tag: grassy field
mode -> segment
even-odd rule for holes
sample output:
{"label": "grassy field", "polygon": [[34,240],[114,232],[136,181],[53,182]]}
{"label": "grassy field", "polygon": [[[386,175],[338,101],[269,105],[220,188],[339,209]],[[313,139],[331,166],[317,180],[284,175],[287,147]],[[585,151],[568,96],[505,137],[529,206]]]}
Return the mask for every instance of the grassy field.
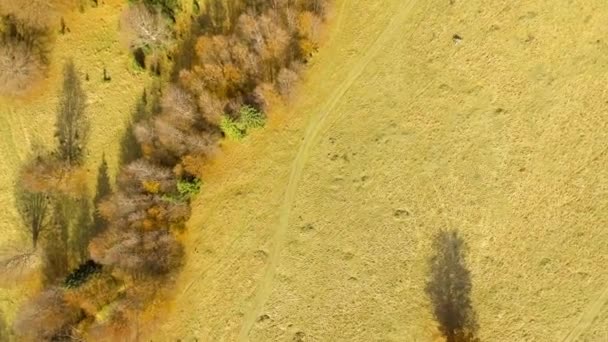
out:
{"label": "grassy field", "polygon": [[[87,98],[87,114],[91,128],[85,161],[85,165],[88,175],[90,195],[94,195],[98,167],[104,154],[109,165],[111,177],[115,175],[119,161],[120,141],[135,109],[136,102],[150,78],[144,73],[136,73],[126,47],[119,38],[119,21],[121,10],[126,3],[124,0],[104,0],[95,8],[88,8],[82,13],[77,11],[63,14],[70,33],[57,36],[51,56],[51,65],[48,77],[34,94],[19,100],[0,98],[0,203],[0,223],[2,234],[0,244],[27,243],[27,236],[23,235],[21,220],[15,208],[14,189],[19,170],[35,145],[40,145],[51,151],[57,144],[53,136],[57,105],[62,85],[62,72],[64,64],[69,58],[73,60],[80,75]],[[0,290],[0,308],[10,319],[24,294],[22,284],[2,284],[6,287]],[[110,82],[103,82],[103,72],[104,66],[112,78]],[[89,80],[85,82],[85,75],[89,75]]]}
{"label": "grassy field", "polygon": [[482,341],[608,341],[608,197],[606,96],[605,79],[608,72],[608,7],[599,0],[580,2],[536,0],[518,3],[504,0],[357,1],[343,0],[337,2],[328,40],[309,68],[298,100],[288,112],[274,113],[269,127],[236,144],[230,144],[208,169],[203,193],[195,205],[187,243],[188,263],[180,278],[173,312],[155,340],[210,341],[440,341],[425,288],[432,238],[441,228],[457,228],[469,246],[468,263],[473,278],[473,300]]}

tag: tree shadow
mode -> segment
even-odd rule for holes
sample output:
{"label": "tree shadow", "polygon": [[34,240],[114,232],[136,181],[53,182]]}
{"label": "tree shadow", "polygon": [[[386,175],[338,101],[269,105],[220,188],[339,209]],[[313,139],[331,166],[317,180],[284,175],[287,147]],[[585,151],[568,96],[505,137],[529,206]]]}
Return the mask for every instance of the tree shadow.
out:
{"label": "tree shadow", "polygon": [[74,215],[76,216],[75,221],[75,225],[72,229],[73,236],[70,244],[72,249],[70,266],[74,268],[74,265],[80,264],[89,259],[88,245],[93,236],[93,219],[91,211],[91,205],[88,199],[86,198],[77,201]]}
{"label": "tree shadow", "polygon": [[472,284],[470,272],[466,267],[465,256],[467,249],[466,243],[459,235],[457,230],[441,230],[434,239],[433,244],[434,254],[429,261],[430,271],[425,290],[430,299],[433,306],[433,313],[439,324],[439,329],[448,342],[467,342],[480,341],[476,336],[478,327],[476,319],[476,314],[473,308],[471,297]]}
{"label": "tree shadow", "polygon": [[60,159],[66,162],[71,166],[80,164],[84,156],[84,152],[89,130],[89,124],[85,109],[86,105],[87,97],[82,86],[79,76],[73,61],[69,60],[65,65],[64,70],[64,75],[63,86],[60,98],[57,114],[56,130],[55,135],[59,143],[57,154]]}
{"label": "tree shadow", "polygon": [[156,113],[160,111],[160,85],[154,84],[149,92],[145,88],[141,96],[136,105],[131,120],[121,140],[120,147],[120,166],[126,165],[133,161],[142,157],[143,153],[142,149],[135,136],[135,125],[139,122],[154,115]]}
{"label": "tree shadow", "polygon": [[[96,193],[93,202],[94,208],[98,208],[98,207],[102,200],[112,193],[111,183],[108,172],[108,165],[104,154],[98,170],[97,182],[96,189]],[[99,234],[104,231],[108,223],[98,211],[94,209],[93,216],[93,221],[91,224],[90,235],[89,240],[93,238]]]}
{"label": "tree shadow", "polygon": [[2,311],[0,311],[0,341],[9,341],[9,332],[6,321],[4,315]]}
{"label": "tree shadow", "polygon": [[54,200],[52,211],[52,224],[48,230],[42,245],[43,249],[43,280],[45,285],[49,285],[56,284],[58,280],[63,278],[68,274],[69,266],[69,249],[70,251],[69,236],[70,220],[73,215],[74,208],[73,201],[66,196],[58,195]]}

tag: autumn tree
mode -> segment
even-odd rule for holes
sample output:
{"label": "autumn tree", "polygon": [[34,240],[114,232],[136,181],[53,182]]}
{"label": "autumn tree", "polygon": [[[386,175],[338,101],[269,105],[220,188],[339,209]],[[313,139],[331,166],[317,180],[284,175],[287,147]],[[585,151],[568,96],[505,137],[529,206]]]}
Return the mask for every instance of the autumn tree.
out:
{"label": "autumn tree", "polygon": [[[183,261],[183,247],[170,232],[164,229],[147,231],[113,231],[104,233],[93,241],[92,256],[95,261],[103,265],[110,266],[133,276],[140,275],[160,277],[180,269]],[[101,248],[97,248],[98,243],[104,246]]]}
{"label": "autumn tree", "polygon": [[466,246],[464,241],[455,230],[446,231],[442,229],[435,238],[432,245],[435,253],[430,260],[430,273],[425,290],[430,299],[433,306],[433,313],[439,324],[439,329],[445,337],[447,342],[467,342],[478,341],[475,337],[477,325],[471,299],[472,284],[469,270],[467,269],[465,260]]}
{"label": "autumn tree", "polygon": [[56,126],[56,133],[59,143],[58,154],[59,158],[71,166],[80,164],[84,153],[84,146],[88,133],[89,128],[87,119],[85,114],[86,102],[86,95],[83,89],[73,61],[68,61],[65,66],[63,88],[60,98]]}
{"label": "autumn tree", "polygon": [[62,341],[72,335],[72,329],[81,317],[81,313],[78,307],[73,306],[66,302],[63,290],[55,287],[51,287],[30,300],[22,308],[18,313],[13,326],[14,331],[19,341],[29,342],[50,341]]}
{"label": "autumn tree", "polygon": [[13,39],[0,40],[0,94],[13,96],[23,94],[33,86],[42,76],[45,68],[40,58],[24,42]]}
{"label": "autumn tree", "polygon": [[142,4],[136,4],[129,7],[122,16],[121,24],[128,40],[130,48],[134,50],[138,48],[142,48],[148,50],[154,50],[162,47],[171,41],[171,32],[166,21],[164,20],[159,12],[149,8]]}
{"label": "autumn tree", "polygon": [[299,79],[297,73],[287,68],[282,68],[279,73],[277,79],[277,83],[276,81],[278,91],[284,98],[289,99],[291,96],[294,88]]}

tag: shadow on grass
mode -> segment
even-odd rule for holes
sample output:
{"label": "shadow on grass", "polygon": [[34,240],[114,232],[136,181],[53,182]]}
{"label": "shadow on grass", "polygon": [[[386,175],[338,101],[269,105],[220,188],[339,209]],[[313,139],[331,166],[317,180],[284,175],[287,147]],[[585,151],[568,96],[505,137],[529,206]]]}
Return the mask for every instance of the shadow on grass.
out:
{"label": "shadow on grass", "polygon": [[8,341],[9,339],[9,333],[6,320],[5,321],[4,315],[2,311],[0,311],[0,341]]}
{"label": "shadow on grass", "polygon": [[154,84],[150,91],[144,90],[142,95],[135,106],[131,120],[121,140],[120,149],[120,166],[124,166],[135,160],[139,159],[142,155],[142,149],[135,136],[135,125],[139,122],[152,116],[160,111],[160,84]]}
{"label": "shadow on grass", "polygon": [[480,341],[476,336],[478,327],[475,314],[470,296],[472,288],[470,272],[466,267],[465,256],[467,249],[465,241],[461,238],[456,230],[442,231],[438,233],[433,242],[434,254],[430,260],[430,273],[425,290],[431,301],[434,315],[439,325],[439,329],[448,342],[475,342]]}

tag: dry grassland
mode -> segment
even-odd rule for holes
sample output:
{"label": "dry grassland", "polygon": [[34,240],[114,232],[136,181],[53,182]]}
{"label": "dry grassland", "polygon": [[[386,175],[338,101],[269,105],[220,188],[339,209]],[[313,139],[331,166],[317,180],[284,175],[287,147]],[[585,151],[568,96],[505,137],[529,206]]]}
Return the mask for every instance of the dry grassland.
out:
{"label": "dry grassland", "polygon": [[337,3],[330,36],[308,72],[298,100],[287,113],[274,113],[270,127],[224,149],[224,154],[209,166],[203,192],[194,207],[188,242],[188,263],[180,278],[176,302],[157,340],[208,341],[429,341],[439,338],[424,290],[432,237],[442,228],[457,228],[468,243],[468,264],[473,276],[473,297],[481,341],[602,341],[608,339],[608,173],[606,77],[608,73],[608,7],[602,2],[476,0],[468,1],[341,0]]}

